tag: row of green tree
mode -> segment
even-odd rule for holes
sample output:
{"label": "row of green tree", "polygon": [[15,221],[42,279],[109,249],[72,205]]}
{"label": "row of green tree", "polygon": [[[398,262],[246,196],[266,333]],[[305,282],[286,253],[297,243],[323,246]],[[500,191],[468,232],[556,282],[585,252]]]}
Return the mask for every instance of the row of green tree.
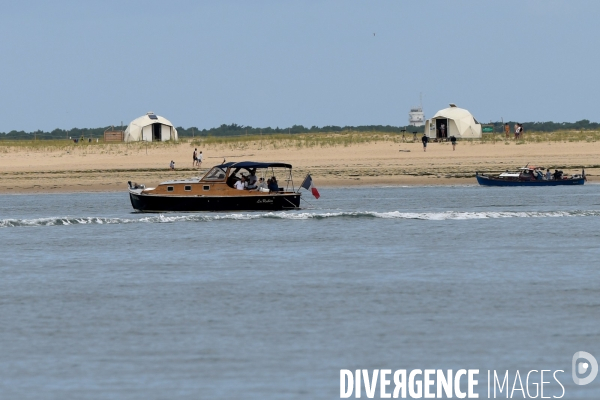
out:
{"label": "row of green tree", "polygon": [[352,131],[357,132],[378,132],[401,133],[404,129],[408,132],[423,132],[423,127],[405,126],[375,125],[353,126],[341,126],[329,125],[321,127],[316,126],[308,127],[301,125],[293,125],[292,127],[282,128],[277,127],[275,128],[268,127],[262,128],[233,124],[228,125],[224,124],[215,128],[200,130],[194,127],[188,128],[177,127],[179,137],[206,136],[233,136],[252,135],[293,134],[318,133],[331,133]]}
{"label": "row of green tree", "polygon": [[[424,132],[424,127],[380,125],[338,126],[331,125],[320,127],[316,126],[308,127],[301,125],[295,125],[286,128],[272,127],[261,128],[234,124],[224,124],[218,127],[207,129],[177,127],[179,137],[235,136],[248,135],[294,134],[313,133],[358,132],[381,132],[401,134],[404,130],[408,133],[420,133]],[[47,132],[39,130],[31,132],[19,131],[14,130],[6,133],[0,133],[0,140],[65,139],[86,138],[102,138],[105,131],[109,129],[125,130],[126,126],[118,126],[114,127],[88,128],[74,128],[69,130],[57,129]],[[555,122],[523,122],[524,131],[551,132],[562,130],[595,130],[600,129],[600,123],[592,122],[588,120],[583,120],[572,123],[566,122],[559,123]],[[503,132],[504,122],[494,122],[486,125],[493,125],[495,132]],[[513,131],[515,121],[507,122]]]}
{"label": "row of green tree", "polygon": [[121,130],[125,130],[126,126],[109,127],[97,128],[74,128],[69,130],[55,129],[49,132],[38,130],[32,132],[18,131],[14,130],[6,133],[0,133],[0,140],[32,140],[36,139],[41,140],[76,139],[83,138],[103,138],[105,131],[110,129]]}
{"label": "row of green tree", "polygon": [[[585,119],[573,123],[567,122],[557,123],[559,122],[524,122],[522,123],[524,131],[547,132],[553,132],[563,130],[574,130],[578,131],[585,130],[596,130],[600,129],[600,123],[594,122]],[[514,132],[514,126],[518,121],[511,121],[503,123],[501,122],[495,122],[483,125],[494,125],[494,132],[503,132],[505,123],[509,125],[511,132]]]}
{"label": "row of green tree", "polygon": [[[317,133],[330,133],[346,131],[367,132],[375,131],[380,132],[400,133],[403,129],[409,132],[423,132],[423,127],[399,127],[387,125],[349,126],[322,126],[324,127],[313,126],[309,128],[301,125],[295,125],[288,128],[271,127],[261,128],[234,124],[228,125],[224,124],[218,127],[209,129],[199,129],[196,127],[189,127],[189,128],[177,127],[178,137],[193,137],[226,136],[288,134]],[[31,132],[19,131],[14,130],[6,133],[0,133],[0,140],[27,140],[40,139],[38,140],[50,139],[54,140],[61,139],[98,138],[102,138],[106,130],[126,130],[125,126],[93,128],[75,128],[68,130],[58,129],[48,132],[39,130]]]}

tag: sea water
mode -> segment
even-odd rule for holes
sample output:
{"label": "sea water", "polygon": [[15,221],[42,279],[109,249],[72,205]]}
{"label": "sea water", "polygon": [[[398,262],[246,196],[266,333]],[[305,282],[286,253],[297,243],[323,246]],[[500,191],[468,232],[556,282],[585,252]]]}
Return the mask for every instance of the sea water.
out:
{"label": "sea water", "polygon": [[[378,369],[479,369],[479,398],[487,398],[487,371],[509,372],[511,386],[517,369],[524,378],[528,370],[557,370],[567,398],[592,399],[600,397],[600,377],[588,386],[576,386],[571,377],[571,358],[578,350],[600,356],[600,186],[525,188],[446,187],[322,188],[319,201],[305,192],[305,210],[281,212],[257,212],[134,214],[126,193],[0,195],[0,399],[334,399],[340,396],[340,369]],[[545,396],[561,395],[560,388],[549,374]]]}

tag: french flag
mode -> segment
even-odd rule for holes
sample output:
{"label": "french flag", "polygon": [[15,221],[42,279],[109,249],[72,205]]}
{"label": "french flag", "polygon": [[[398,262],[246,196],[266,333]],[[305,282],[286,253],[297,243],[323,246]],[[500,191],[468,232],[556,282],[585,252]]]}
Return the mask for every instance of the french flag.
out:
{"label": "french flag", "polygon": [[302,184],[301,183],[301,187],[312,192],[313,196],[317,199],[319,199],[320,195],[316,187],[313,186],[312,178],[311,177],[308,173]]}

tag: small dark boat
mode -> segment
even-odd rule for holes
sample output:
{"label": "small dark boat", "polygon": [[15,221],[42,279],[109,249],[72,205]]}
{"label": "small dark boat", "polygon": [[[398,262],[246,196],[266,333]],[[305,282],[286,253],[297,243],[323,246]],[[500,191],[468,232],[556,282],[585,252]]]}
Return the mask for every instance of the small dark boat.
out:
{"label": "small dark boat", "polygon": [[498,175],[488,175],[477,172],[476,179],[480,185],[489,186],[551,186],[574,185],[583,185],[586,179],[584,169],[581,175],[577,174],[569,177],[563,174],[562,171],[557,171],[549,177],[544,174],[544,167],[527,166],[521,168],[516,172],[505,172]]}
{"label": "small dark boat", "polygon": [[[292,178],[292,166],[289,164],[242,161],[244,162],[231,162],[216,166],[211,169],[202,177],[162,182],[155,188],[149,188],[129,181],[129,192],[131,203],[134,209],[141,212],[164,212],[169,211],[182,212],[205,211],[266,211],[296,209],[300,207],[301,194],[294,190]],[[260,182],[266,182],[267,177],[276,177],[275,169],[279,171],[284,168],[286,188],[267,188]]]}

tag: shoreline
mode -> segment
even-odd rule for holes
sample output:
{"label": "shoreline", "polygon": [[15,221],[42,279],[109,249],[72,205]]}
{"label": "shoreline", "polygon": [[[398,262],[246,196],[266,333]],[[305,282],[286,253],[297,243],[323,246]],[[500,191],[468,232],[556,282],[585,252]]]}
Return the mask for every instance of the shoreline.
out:
{"label": "shoreline", "polygon": [[[421,143],[387,141],[382,140],[349,145],[296,147],[277,142],[268,144],[243,142],[225,145],[209,145],[202,147],[196,143],[183,142],[161,145],[155,144],[147,149],[137,144],[111,144],[91,146],[84,145],[52,148],[5,147],[0,149],[0,194],[108,192],[126,192],[129,180],[151,186],[163,181],[200,176],[225,158],[229,161],[280,161],[292,164],[295,187],[299,186],[306,174],[310,173],[317,188],[397,186],[429,186],[476,185],[475,172],[497,172],[515,169],[528,163],[563,170],[566,174],[580,173],[585,166],[588,183],[600,183],[600,163],[597,156],[600,152],[600,142],[578,142],[507,144],[460,142],[455,152],[449,143],[432,143],[424,153]],[[191,167],[191,156],[195,146],[204,151],[204,163],[201,169]],[[168,168],[170,160],[176,161],[176,170],[171,172]]]}
{"label": "shoreline", "polygon": [[[351,181],[344,180],[318,179],[315,180],[319,190],[353,188],[409,187],[459,186],[479,186],[477,182],[474,178],[452,178],[420,177],[395,177],[376,179],[363,179]],[[45,185],[36,184],[32,186],[8,186],[0,185],[0,195],[52,194],[87,193],[127,193],[127,182],[123,183],[113,183],[87,184],[83,183],[69,184],[63,184],[49,183]],[[595,185],[600,184],[600,179],[593,177],[589,178],[585,185]],[[295,189],[298,189],[299,184],[295,184]],[[149,183],[151,184],[158,183],[158,181]]]}
{"label": "shoreline", "polygon": [[[375,179],[368,179],[369,177],[355,178],[350,180],[346,179],[326,179],[315,178],[313,174],[313,179],[319,189],[369,187],[380,187],[384,186],[405,187],[412,186],[416,187],[421,186],[464,186],[477,185],[476,179],[460,178],[410,177],[412,176],[396,177],[383,177]],[[45,184],[37,183],[33,185],[22,184],[9,186],[0,182],[0,194],[41,194],[64,193],[116,193],[120,192],[127,193],[127,182],[101,183],[71,183],[49,182]],[[295,183],[296,190],[304,177],[299,177]],[[153,185],[160,181],[147,181],[146,185]],[[182,176],[176,178],[185,178]]]}

